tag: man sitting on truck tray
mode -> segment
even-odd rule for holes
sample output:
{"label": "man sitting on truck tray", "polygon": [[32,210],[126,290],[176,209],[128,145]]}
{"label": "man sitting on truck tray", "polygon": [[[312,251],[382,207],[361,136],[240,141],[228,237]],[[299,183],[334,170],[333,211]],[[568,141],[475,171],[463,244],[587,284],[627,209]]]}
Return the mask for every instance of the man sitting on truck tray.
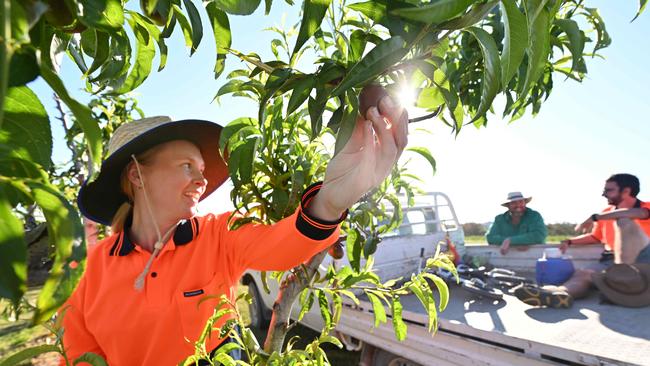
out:
{"label": "man sitting on truck tray", "polygon": [[509,210],[496,216],[486,235],[487,242],[491,245],[500,245],[500,251],[503,256],[508,252],[511,245],[516,246],[544,243],[547,235],[547,230],[542,217],[538,212],[525,206],[532,200],[532,197],[524,197],[521,192],[510,192],[502,206],[507,207]]}
{"label": "man sitting on truck tray", "polygon": [[570,246],[587,244],[604,243],[604,249],[599,262],[583,269],[577,269],[570,279],[561,286],[545,286],[541,287],[533,285],[521,286],[514,291],[515,296],[529,305],[559,308],[567,308],[571,306],[574,300],[586,297],[593,283],[592,276],[596,273],[600,273],[616,263],[650,263],[650,202],[643,202],[637,198],[640,188],[640,183],[636,176],[629,174],[614,174],[606,180],[602,196],[607,199],[609,206],[600,213],[593,214],[582,223],[576,226],[576,231],[584,234],[562,241],[560,247],[563,253]]}

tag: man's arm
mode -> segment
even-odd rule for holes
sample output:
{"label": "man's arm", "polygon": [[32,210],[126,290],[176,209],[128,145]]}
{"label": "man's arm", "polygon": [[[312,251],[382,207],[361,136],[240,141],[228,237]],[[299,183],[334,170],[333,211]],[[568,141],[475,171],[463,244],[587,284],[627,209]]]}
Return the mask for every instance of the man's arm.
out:
{"label": "man's arm", "polygon": [[582,223],[576,226],[576,231],[583,233],[592,232],[595,221],[606,220],[614,220],[622,218],[637,219],[645,220],[650,218],[650,209],[643,207],[638,208],[623,208],[597,214],[593,214]]}
{"label": "man's arm", "polygon": [[493,222],[485,236],[488,244],[495,245],[501,245],[505,237],[500,233],[502,232],[501,228],[500,215],[495,217],[494,222]]}

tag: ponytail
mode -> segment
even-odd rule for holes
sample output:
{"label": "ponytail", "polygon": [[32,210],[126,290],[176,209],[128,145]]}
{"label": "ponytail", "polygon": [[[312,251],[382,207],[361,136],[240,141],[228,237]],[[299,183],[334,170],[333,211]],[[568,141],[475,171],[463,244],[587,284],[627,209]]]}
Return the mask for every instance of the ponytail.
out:
{"label": "ponytail", "polygon": [[111,225],[111,230],[115,233],[123,231],[126,220],[131,215],[132,211],[132,207],[131,203],[127,201],[122,204],[118,209],[113,218]]}
{"label": "ponytail", "polygon": [[128,171],[130,164],[127,165],[122,172],[120,179],[120,186],[121,190],[127,197],[127,202],[122,203],[114,215],[111,225],[111,229],[113,233],[117,233],[123,231],[127,219],[132,213],[133,209],[133,205],[134,195],[133,186],[128,178]]}

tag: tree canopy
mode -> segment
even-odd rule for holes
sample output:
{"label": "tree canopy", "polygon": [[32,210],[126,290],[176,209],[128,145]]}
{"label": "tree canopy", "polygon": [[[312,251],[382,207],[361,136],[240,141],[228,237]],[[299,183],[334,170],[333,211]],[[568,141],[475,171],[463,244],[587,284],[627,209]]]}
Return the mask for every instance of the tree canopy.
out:
{"label": "tree canopy", "polygon": [[[213,77],[222,85],[215,98],[229,94],[254,100],[260,106],[256,118],[240,117],[227,125],[220,139],[221,149],[228,152],[228,164],[234,187],[231,197],[237,209],[251,214],[245,221],[275,222],[291,213],[297,205],[301,189],[323,175],[328,158],[347,142],[359,111],[358,92],[368,84],[381,84],[394,94],[406,87],[416,90],[416,103],[427,115],[411,120],[438,119],[456,134],[468,125],[484,128],[493,114],[516,120],[528,111],[535,115],[549,96],[557,76],[581,81],[585,77],[589,60],[611,44],[603,18],[583,0],[306,0],[301,3],[285,0],[288,5],[301,6],[301,16],[290,29],[272,29],[278,36],[269,43],[275,58],[263,59],[258,54],[232,49],[231,17],[250,15],[262,6],[268,15],[274,1],[248,0],[140,0],[139,4],[118,0],[8,0],[0,2],[0,243],[0,297],[18,305],[26,290],[27,254],[23,225],[17,213],[36,204],[43,213],[56,252],[53,267],[36,304],[34,323],[45,322],[69,296],[84,270],[85,242],[80,216],[65,188],[78,183],[52,173],[52,118],[28,83],[41,77],[64,105],[72,123],[66,134],[82,164],[68,172],[92,179],[101,162],[105,143],[114,127],[131,118],[134,108],[123,99],[145,82],[153,70],[154,57],[158,56],[157,72],[165,69],[169,50],[166,43],[173,32],[181,32],[191,55],[205,42],[216,43]],[[386,321],[383,305],[391,309],[397,337],[403,340],[406,330],[398,315],[401,306],[396,295],[407,292],[417,294],[435,326],[436,304],[425,277],[414,277],[401,287],[380,282],[372,276],[372,258],[382,233],[392,230],[401,220],[397,191],[412,197],[415,188],[409,179],[418,178],[402,167],[396,167],[390,179],[354,208],[346,225],[347,254],[352,266],[331,272],[320,287],[299,288],[302,309],[311,307],[315,298],[321,305],[334,302],[340,312],[341,295],[362,281],[371,281],[379,290],[369,294],[379,321]],[[76,101],[59,73],[62,61],[75,64],[83,75],[87,93],[98,98],[90,106]],[[429,162],[435,171],[435,160],[424,146],[409,148]],[[234,59],[244,61],[244,67],[223,75],[226,63]],[[300,70],[301,57],[312,57],[317,71]],[[503,95],[507,101],[502,112],[492,108],[496,95]],[[329,328],[335,323],[337,313],[322,312]],[[335,147],[328,146],[321,137],[325,135],[336,136]],[[646,0],[640,0],[637,16],[645,9]],[[436,279],[431,279],[441,291],[445,291]],[[388,216],[384,204],[393,206]],[[210,21],[204,24],[201,14]]]}

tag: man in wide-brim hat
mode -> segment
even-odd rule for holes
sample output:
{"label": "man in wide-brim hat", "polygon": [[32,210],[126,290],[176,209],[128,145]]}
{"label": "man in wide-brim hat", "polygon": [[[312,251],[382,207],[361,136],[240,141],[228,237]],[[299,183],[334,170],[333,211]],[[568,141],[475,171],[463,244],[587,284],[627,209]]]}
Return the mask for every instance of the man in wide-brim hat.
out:
{"label": "man in wide-brim hat", "polygon": [[493,223],[487,233],[486,238],[489,244],[494,245],[501,245],[500,252],[504,255],[507,253],[511,245],[517,246],[544,243],[547,235],[547,230],[542,217],[538,212],[525,206],[532,200],[532,197],[526,197],[518,191],[508,193],[507,198],[501,205],[508,208],[506,212],[496,216]]}

